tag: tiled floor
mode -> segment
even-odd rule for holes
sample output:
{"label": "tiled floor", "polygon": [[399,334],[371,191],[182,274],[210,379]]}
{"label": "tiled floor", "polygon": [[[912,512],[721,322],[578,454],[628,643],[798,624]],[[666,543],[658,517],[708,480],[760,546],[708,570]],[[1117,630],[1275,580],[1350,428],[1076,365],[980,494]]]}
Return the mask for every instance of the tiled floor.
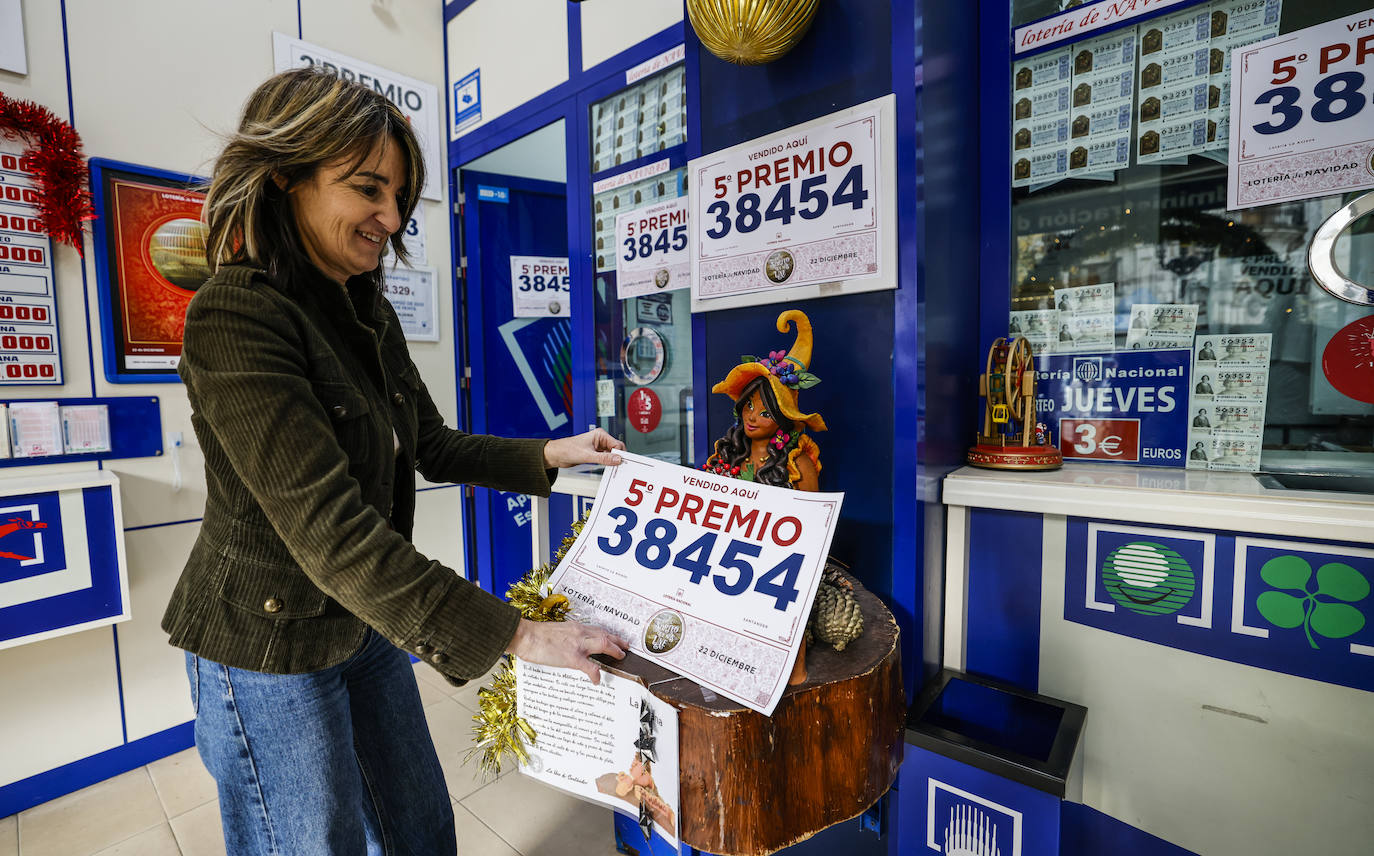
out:
{"label": "tiled floor", "polygon": [[[0,820],[0,856],[220,856],[224,853],[214,785],[193,748],[85,789]],[[483,781],[462,760],[470,744],[471,718],[481,680],[459,689],[448,685],[428,667],[416,665],[420,692],[454,804],[460,853],[466,856],[602,856],[615,853],[610,811],[567,796],[515,773],[508,773],[493,781]]]}

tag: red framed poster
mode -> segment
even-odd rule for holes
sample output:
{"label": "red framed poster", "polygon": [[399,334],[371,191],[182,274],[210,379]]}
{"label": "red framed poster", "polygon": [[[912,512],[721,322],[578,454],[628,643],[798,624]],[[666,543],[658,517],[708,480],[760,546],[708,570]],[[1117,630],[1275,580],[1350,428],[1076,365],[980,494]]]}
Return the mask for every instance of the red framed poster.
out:
{"label": "red framed poster", "polygon": [[105,375],[112,383],[177,382],[176,367],[181,354],[186,309],[196,289],[209,277],[201,212],[205,196],[200,178],[102,159],[91,160],[93,194],[97,219],[94,245],[101,314]]}

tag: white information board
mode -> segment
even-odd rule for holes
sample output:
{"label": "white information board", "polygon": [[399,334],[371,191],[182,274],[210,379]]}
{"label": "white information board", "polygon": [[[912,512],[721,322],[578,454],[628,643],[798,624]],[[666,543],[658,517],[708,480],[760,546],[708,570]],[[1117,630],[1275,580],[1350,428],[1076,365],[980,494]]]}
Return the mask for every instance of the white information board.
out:
{"label": "white information board", "polygon": [[773,302],[782,288],[791,300],[856,291],[896,287],[895,196],[893,189],[893,96],[886,96],[770,136],[707,155],[689,162],[690,219],[693,311]]}
{"label": "white information board", "polygon": [[279,73],[293,68],[306,67],[322,68],[345,79],[358,82],[384,95],[407,116],[420,142],[426,165],[426,183],[421,197],[440,201],[445,170],[441,144],[441,110],[435,85],[402,75],[278,32],[273,32],[274,70]]}
{"label": "white information board", "polygon": [[574,619],[605,628],[625,639],[636,653],[768,716],[782,695],[805,630],[844,494],[805,492],[742,481],[622,452],[623,463],[606,471],[586,527],[549,580],[554,589],[570,598]]}
{"label": "white information board", "polygon": [[385,270],[385,290],[387,298],[396,312],[407,340],[439,342],[439,327],[436,316],[436,291],[435,287],[436,271],[432,268],[409,268],[398,266]]}
{"label": "white information board", "polygon": [[1374,56],[1374,9],[1361,12],[1232,51],[1231,108],[1228,183],[1228,209],[1235,210],[1260,205],[1319,197],[1374,187],[1374,70],[1367,61]]}
{"label": "white information board", "polygon": [[569,258],[563,257],[510,256],[512,298],[514,317],[525,318],[570,317],[570,273]]}
{"label": "white information board", "polygon": [[691,282],[691,262],[688,247],[688,221],[689,199],[682,197],[620,214],[616,217],[615,238],[617,257],[617,295],[621,299],[686,288]]}

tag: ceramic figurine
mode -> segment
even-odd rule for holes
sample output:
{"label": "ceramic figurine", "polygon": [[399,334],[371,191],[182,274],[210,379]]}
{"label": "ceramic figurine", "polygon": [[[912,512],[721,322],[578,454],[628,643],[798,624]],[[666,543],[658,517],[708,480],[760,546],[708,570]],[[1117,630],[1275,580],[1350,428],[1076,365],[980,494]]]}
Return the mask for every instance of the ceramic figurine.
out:
{"label": "ceramic figurine", "polygon": [[817,490],[820,469],[819,448],[805,432],[807,428],[821,432],[827,428],[819,414],[803,414],[798,407],[798,391],[815,385],[821,381],[808,371],[812,347],[812,331],[808,316],[797,310],[787,310],[778,316],[777,329],[786,333],[791,322],[797,326],[797,337],[791,351],[771,351],[766,358],[747,356],[711,391],[726,394],[734,401],[735,424],[715,443],[715,449],[703,469],[745,480],[812,491]]}
{"label": "ceramic figurine", "polygon": [[[777,330],[785,333],[794,324],[798,335],[790,351],[772,351],[765,357],[745,356],[712,391],[728,395],[734,402],[735,422],[715,444],[713,453],[701,469],[738,479],[808,491],[818,491],[821,466],[818,447],[805,430],[826,431],[825,422],[818,413],[803,414],[798,403],[798,392],[821,382],[809,369],[812,351],[812,327],[806,315],[798,310],[786,310],[777,317]],[[837,568],[828,563],[808,622],[808,639],[814,636],[840,650],[862,633],[862,617],[851,586]],[[797,684],[806,680],[805,645],[801,647],[789,684]]]}

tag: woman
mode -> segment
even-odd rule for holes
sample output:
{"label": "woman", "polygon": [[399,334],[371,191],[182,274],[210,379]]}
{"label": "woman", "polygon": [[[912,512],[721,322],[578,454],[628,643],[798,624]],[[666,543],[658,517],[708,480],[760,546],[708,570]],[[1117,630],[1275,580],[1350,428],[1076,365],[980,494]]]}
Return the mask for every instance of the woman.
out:
{"label": "woman", "polygon": [[207,502],[202,529],[162,620],[173,644],[186,649],[198,750],[217,783],[227,849],[230,854],[455,853],[452,809],[406,652],[415,653],[456,685],[484,674],[505,651],[535,662],[583,669],[595,683],[599,673],[591,654],[623,655],[625,642],[582,624],[524,622],[517,610],[416,551],[411,542],[417,469],[431,481],[458,481],[546,496],[558,467],[588,462],[616,465],[620,443],[601,431],[546,442],[468,435],[447,428],[411,361],[396,315],[382,295],[382,258],[388,245],[404,259],[400,232],[418,201],[425,170],[417,141],[404,116],[380,94],[307,68],[271,77],[249,98],[240,126],[216,162],[204,209],[211,276],[188,307],[180,367],[207,470]]}

